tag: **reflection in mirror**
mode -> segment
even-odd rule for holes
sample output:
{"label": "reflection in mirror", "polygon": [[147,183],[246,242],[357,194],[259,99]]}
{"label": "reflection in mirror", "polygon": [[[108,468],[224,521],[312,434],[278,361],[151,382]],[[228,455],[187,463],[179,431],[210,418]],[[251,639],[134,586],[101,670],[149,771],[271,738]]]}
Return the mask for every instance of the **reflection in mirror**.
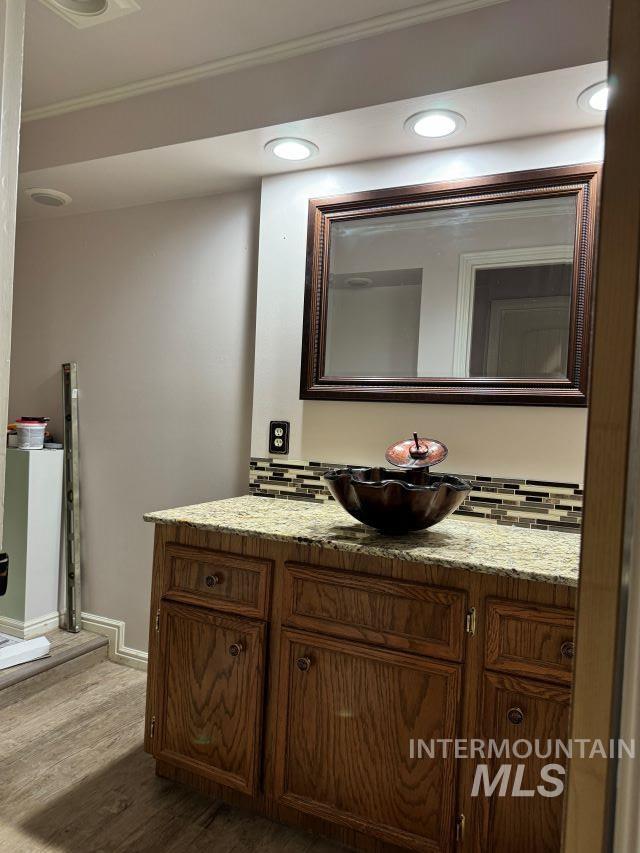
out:
{"label": "reflection in mirror", "polygon": [[574,251],[577,215],[575,194],[540,198],[418,210],[413,212],[338,219],[330,223],[324,377],[430,377],[565,379],[568,371]]}
{"label": "reflection in mirror", "polygon": [[600,169],[596,164],[582,164],[362,192],[310,200],[309,209],[300,383],[300,399],[585,406],[587,402],[594,246]]}

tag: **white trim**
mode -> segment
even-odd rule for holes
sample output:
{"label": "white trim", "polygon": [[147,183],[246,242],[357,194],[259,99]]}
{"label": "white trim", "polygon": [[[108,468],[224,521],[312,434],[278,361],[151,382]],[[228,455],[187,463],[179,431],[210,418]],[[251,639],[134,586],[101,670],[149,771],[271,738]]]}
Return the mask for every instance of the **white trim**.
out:
{"label": "white trim", "polygon": [[453,377],[468,377],[470,348],[473,316],[473,305],[475,289],[475,278],[477,270],[485,268],[519,266],[525,266],[543,263],[547,264],[572,261],[574,257],[574,246],[560,245],[536,247],[495,250],[460,254],[453,360]]}
{"label": "white trim", "polygon": [[254,50],[132,83],[26,110],[22,114],[23,122],[33,121],[118,101],[239,70],[279,61],[392,31],[502,3],[510,0],[429,0],[412,8],[374,17],[370,19],[334,28],[315,34]]}
{"label": "white trim", "polygon": [[0,632],[5,633],[20,639],[30,639],[48,632],[58,627],[60,623],[59,612],[55,611],[40,618],[30,620],[22,621],[0,615]]}
{"label": "white trim", "polygon": [[109,644],[108,656],[110,660],[140,670],[146,671],[147,667],[148,653],[125,646],[125,622],[89,613],[82,612],[82,619],[83,628],[94,633],[107,637]]}
{"label": "white trim", "polygon": [[[505,375],[498,372],[498,363],[500,355],[500,348],[502,341],[502,327],[506,313],[511,313],[515,311],[524,311],[528,313],[541,308],[561,308],[568,312],[570,306],[568,298],[561,295],[552,296],[503,299],[491,301],[486,362],[487,375],[492,376]],[[563,368],[565,372],[560,375],[566,377],[566,363]],[[566,344],[564,350],[566,357]]]}
{"label": "white trim", "polygon": [[[82,612],[82,628],[94,633],[108,638],[109,644],[109,660],[141,670],[146,672],[148,653],[125,646],[125,622],[89,613]],[[60,614],[56,611],[37,619],[27,620],[23,622],[9,617],[0,616],[0,632],[22,639],[29,639],[43,634],[60,626]]]}

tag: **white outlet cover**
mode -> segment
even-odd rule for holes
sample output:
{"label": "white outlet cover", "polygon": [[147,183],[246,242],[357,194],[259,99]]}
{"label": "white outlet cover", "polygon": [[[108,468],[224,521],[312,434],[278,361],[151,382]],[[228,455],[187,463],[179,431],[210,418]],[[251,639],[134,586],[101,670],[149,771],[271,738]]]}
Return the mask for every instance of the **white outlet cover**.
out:
{"label": "white outlet cover", "polygon": [[96,14],[86,14],[75,12],[55,0],[39,0],[42,4],[78,29],[83,29],[112,21],[134,12],[140,11],[140,7],[135,0],[108,0],[107,7],[103,12]]}

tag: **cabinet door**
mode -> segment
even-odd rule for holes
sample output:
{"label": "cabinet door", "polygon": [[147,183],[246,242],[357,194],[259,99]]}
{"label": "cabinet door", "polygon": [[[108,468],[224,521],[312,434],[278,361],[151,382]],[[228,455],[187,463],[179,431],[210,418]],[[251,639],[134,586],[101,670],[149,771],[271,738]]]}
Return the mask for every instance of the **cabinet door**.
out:
{"label": "cabinet door", "polygon": [[254,793],[257,787],[262,717],[264,656],[264,625],[247,619],[222,616],[207,610],[185,605],[163,602],[161,606],[158,693],[154,754],[157,758],[246,793]]}
{"label": "cabinet door", "polygon": [[[536,790],[541,784],[550,791],[552,786],[540,776],[542,768],[549,764],[567,765],[562,752],[556,756],[556,739],[565,743],[569,735],[570,689],[525,679],[486,673],[483,698],[483,724],[485,738],[492,738],[499,744],[508,741],[511,748],[517,740],[539,744],[538,753],[545,755],[549,740],[554,748],[549,758],[539,758],[535,753],[529,758],[518,758],[527,748],[524,744],[516,746],[516,754],[487,761],[490,779],[494,779],[501,765],[511,765],[508,788],[504,796],[498,796],[498,789],[488,798],[480,791],[485,819],[485,849],[497,853],[558,853],[561,849],[562,829],[563,795],[543,796]],[[514,796],[513,785],[520,764],[526,765],[520,788],[535,791],[533,796]],[[566,777],[554,772],[554,777],[566,783]]]}
{"label": "cabinet door", "polygon": [[411,739],[455,738],[460,676],[460,665],[441,663],[399,652],[384,651],[352,643],[287,630],[282,632],[276,785],[280,801],[299,810],[346,825],[408,849],[424,851],[448,851],[453,839],[455,783],[454,758],[411,757]]}

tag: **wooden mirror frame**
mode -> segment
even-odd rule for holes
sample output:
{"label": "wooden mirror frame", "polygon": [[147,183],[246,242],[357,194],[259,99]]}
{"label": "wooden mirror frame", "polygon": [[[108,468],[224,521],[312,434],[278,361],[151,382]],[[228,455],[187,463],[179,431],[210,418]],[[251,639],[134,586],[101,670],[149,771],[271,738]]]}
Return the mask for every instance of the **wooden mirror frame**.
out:
{"label": "wooden mirror frame", "polygon": [[[600,164],[583,164],[487,176],[469,180],[425,184],[364,192],[310,200],[309,207],[300,396],[304,399],[564,406],[583,406],[587,405],[589,345],[591,324],[594,255]],[[577,217],[574,251],[567,378],[538,380],[446,377],[340,377],[324,375],[330,239],[330,227],[333,222],[451,207],[568,196],[577,196]]]}

